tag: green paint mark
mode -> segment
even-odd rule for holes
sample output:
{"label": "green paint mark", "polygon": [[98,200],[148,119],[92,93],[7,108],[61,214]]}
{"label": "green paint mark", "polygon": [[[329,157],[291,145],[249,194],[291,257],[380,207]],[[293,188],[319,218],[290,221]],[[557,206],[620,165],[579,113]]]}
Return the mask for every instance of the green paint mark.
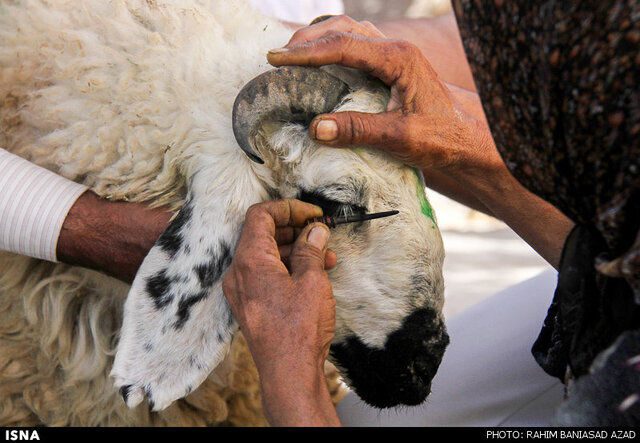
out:
{"label": "green paint mark", "polygon": [[420,203],[421,211],[424,215],[432,220],[436,225],[433,209],[428,200],[424,191],[425,185],[421,175],[418,171],[414,169],[414,172],[417,178],[417,195]]}

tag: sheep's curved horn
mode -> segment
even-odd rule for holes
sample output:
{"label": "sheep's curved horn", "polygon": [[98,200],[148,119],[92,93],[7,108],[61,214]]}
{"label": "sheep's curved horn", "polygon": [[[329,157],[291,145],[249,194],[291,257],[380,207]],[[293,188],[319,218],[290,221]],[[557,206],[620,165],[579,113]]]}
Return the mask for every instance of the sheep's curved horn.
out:
{"label": "sheep's curved horn", "polygon": [[256,77],[244,86],[237,96],[233,107],[232,122],[234,135],[240,147],[250,159],[261,164],[265,163],[256,153],[251,143],[252,138],[266,121],[301,122],[308,124],[316,115],[332,111],[340,102],[349,90],[349,85],[319,68],[289,66],[275,69],[264,73]]}

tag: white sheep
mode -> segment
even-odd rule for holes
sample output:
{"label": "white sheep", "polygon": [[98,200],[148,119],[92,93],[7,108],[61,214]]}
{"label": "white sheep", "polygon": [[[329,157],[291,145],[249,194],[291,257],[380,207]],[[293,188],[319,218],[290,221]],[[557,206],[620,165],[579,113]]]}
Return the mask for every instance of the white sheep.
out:
{"label": "white sheep", "polygon": [[[234,117],[238,141],[234,138],[232,119],[233,102],[243,86],[270,68],[264,59],[267,49],[284,45],[290,32],[273,20],[260,16],[242,2],[133,0],[83,2],[23,0],[0,4],[0,146],[73,180],[84,183],[104,198],[146,202],[182,209],[145,260],[128,294],[128,286],[92,271],[0,253],[0,423],[69,424],[262,424],[254,369],[238,333],[228,353],[236,328],[221,290],[221,276],[229,262],[248,206],[274,197],[299,198],[322,205],[326,212],[400,210],[399,216],[334,230],[330,245],[341,261],[330,273],[337,303],[337,326],[330,359],[340,367],[342,376],[366,402],[382,407],[423,402],[448,340],[442,320],[443,285],[441,270],[444,251],[420,175],[379,152],[324,148],[308,138],[302,119],[322,108],[379,112],[385,108],[388,90],[347,70],[284,69],[260,76],[240,96]],[[267,163],[253,163],[238,146],[255,150]],[[121,335],[111,379],[110,374],[118,331]],[[131,408],[127,410],[113,385],[113,379]],[[301,89],[298,103],[287,102],[295,89]],[[134,407],[146,398],[152,408]],[[286,101],[290,113],[278,114]]]}

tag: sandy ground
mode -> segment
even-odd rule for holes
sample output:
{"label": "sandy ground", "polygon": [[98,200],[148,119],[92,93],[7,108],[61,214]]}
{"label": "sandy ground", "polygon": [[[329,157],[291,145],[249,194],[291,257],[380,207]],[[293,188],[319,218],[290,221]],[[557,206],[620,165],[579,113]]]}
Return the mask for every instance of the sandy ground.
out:
{"label": "sandy ground", "polygon": [[550,266],[540,257],[510,229],[506,228],[480,234],[468,233],[447,230],[442,232],[447,254],[444,267],[445,285],[445,315],[449,317],[501,290],[539,274]]}

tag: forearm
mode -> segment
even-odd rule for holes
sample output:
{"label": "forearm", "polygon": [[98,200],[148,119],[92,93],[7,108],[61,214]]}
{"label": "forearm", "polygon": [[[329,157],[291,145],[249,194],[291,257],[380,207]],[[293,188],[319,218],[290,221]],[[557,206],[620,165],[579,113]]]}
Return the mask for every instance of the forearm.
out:
{"label": "forearm", "polygon": [[283,366],[279,369],[260,372],[262,398],[265,410],[269,423],[273,426],[307,426],[316,427],[337,426],[341,425],[331,399],[323,372],[320,368],[310,371],[290,370]]}
{"label": "forearm", "polygon": [[563,244],[574,223],[553,206],[525,189],[505,168],[502,175],[496,171],[489,175],[468,175],[459,181],[438,172],[424,172],[427,186],[463,204],[504,221],[509,226],[535,250],[554,267],[558,267]]}
{"label": "forearm", "polygon": [[163,210],[151,209],[142,204],[123,202],[112,202],[102,199],[89,190],[79,198],[73,206],[63,224],[58,243],[57,253],[59,261],[101,271],[129,283],[132,282],[143,259],[168,224],[171,214]]}
{"label": "forearm", "polygon": [[424,175],[428,186],[464,204],[493,216],[505,222],[534,249],[553,266],[557,268],[565,238],[573,226],[573,222],[552,205],[527,190],[511,175],[498,153],[481,105],[480,99],[476,93],[448,85],[462,116],[463,124],[467,129],[458,131],[460,138],[452,137],[452,144],[465,145],[460,151],[466,153],[456,167],[457,172],[454,176],[437,171],[430,172],[425,167]]}
{"label": "forearm", "polygon": [[502,220],[509,226],[547,261],[554,267],[558,267],[563,244],[574,223],[553,206],[528,191],[505,170],[505,176],[501,177],[496,172],[491,176],[479,176],[468,175],[459,181],[439,172],[424,172],[427,186],[467,206]]}
{"label": "forearm", "polygon": [[130,283],[145,256],[168,224],[171,214],[161,209],[151,209],[142,204],[121,202],[112,202],[102,199],[82,185],[76,183],[0,149],[0,202],[0,249],[49,261],[57,261],[98,270]]}
{"label": "forearm", "polygon": [[572,221],[552,205],[524,188],[506,169],[502,173],[491,176],[467,176],[468,185],[475,188],[479,199],[489,208],[495,217],[502,220],[508,225],[549,263],[557,269],[559,265],[562,249],[566,238],[574,225]]}

